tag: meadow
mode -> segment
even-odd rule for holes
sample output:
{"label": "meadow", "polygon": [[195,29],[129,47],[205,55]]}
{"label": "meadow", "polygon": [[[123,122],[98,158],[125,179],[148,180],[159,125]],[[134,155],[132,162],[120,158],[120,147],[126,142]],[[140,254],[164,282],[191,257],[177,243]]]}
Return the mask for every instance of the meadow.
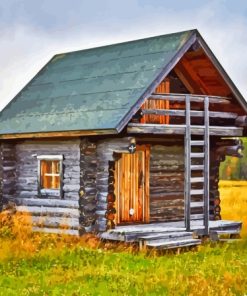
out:
{"label": "meadow", "polygon": [[[137,252],[136,248],[121,244],[103,244],[95,237],[88,235],[80,238],[32,233],[29,224],[22,220],[30,218],[16,215],[12,217],[2,214],[0,218],[1,227],[0,232],[0,295],[124,295],[226,295],[239,295],[243,296],[247,294],[247,239],[229,244],[212,243],[178,254],[172,251],[159,256],[154,252]],[[244,220],[243,236],[247,236],[247,182],[220,181],[222,201],[221,203],[223,219]]]}

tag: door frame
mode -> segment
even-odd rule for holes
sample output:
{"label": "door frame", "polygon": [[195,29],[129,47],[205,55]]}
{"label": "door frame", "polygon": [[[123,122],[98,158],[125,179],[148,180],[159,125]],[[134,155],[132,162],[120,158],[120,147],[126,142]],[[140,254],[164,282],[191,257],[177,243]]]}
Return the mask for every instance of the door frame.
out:
{"label": "door frame", "polygon": [[116,210],[115,221],[115,225],[121,225],[136,224],[149,223],[150,215],[150,191],[149,187],[150,167],[150,145],[137,145],[136,148],[136,152],[141,151],[145,152],[144,153],[144,165],[145,169],[144,178],[144,195],[143,210],[142,208],[143,213],[143,217],[142,221],[137,221],[121,222],[120,219],[120,197],[118,192],[119,190],[119,186],[120,178],[118,169],[119,167],[119,159],[121,159],[122,154],[129,154],[128,152],[124,152],[118,155],[118,160],[115,161],[115,192],[114,192],[116,197],[115,206]]}

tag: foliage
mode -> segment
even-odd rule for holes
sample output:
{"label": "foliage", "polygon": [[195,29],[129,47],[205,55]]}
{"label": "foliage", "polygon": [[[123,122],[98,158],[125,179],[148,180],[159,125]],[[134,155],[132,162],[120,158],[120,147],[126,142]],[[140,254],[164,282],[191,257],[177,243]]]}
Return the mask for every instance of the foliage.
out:
{"label": "foliage", "polygon": [[[230,244],[207,244],[196,249],[178,254],[169,251],[161,256],[154,252],[146,252],[138,253],[135,248],[124,244],[102,244],[97,237],[89,235],[79,238],[62,235],[51,235],[32,233],[28,223],[29,218],[3,212],[0,216],[0,295],[75,295],[187,295],[223,295],[245,295],[247,291],[247,240]],[[245,194],[247,187],[247,182],[220,181],[221,188],[223,215],[223,219],[243,219],[247,225],[247,198]]]}

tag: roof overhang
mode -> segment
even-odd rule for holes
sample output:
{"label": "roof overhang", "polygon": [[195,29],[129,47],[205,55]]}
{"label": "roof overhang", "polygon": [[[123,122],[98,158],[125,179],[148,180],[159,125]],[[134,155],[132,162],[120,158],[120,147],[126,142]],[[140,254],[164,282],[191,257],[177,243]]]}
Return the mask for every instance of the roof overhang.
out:
{"label": "roof overhang", "polygon": [[143,94],[125,117],[118,125],[116,128],[118,132],[121,132],[131,119],[134,114],[140,109],[145,100],[149,98],[156,88],[166,77],[169,73],[177,64],[183,56],[189,49],[191,46],[197,42],[201,46],[205,53],[218,71],[224,80],[243,109],[247,113],[247,102],[241,94],[236,86],[223,68],[220,63],[202,37],[198,31],[199,30],[193,30],[190,36],[185,43],[175,55],[168,64],[165,65],[155,79]]}
{"label": "roof overhang", "polygon": [[115,129],[103,129],[101,130],[88,130],[70,131],[66,131],[48,132],[28,133],[8,134],[6,134],[0,135],[0,140],[11,139],[27,139],[48,138],[56,138],[73,137],[90,136],[111,135],[115,135],[119,132]]}

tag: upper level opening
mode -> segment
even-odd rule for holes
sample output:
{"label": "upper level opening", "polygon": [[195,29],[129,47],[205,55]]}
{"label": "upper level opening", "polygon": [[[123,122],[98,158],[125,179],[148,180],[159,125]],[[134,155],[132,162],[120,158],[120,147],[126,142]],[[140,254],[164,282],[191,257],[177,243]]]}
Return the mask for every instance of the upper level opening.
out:
{"label": "upper level opening", "polygon": [[[185,115],[178,110],[185,110],[185,100],[176,100],[172,98],[182,94],[198,95],[203,98],[205,96],[216,97],[210,101],[209,112],[210,110],[210,125],[221,126],[234,126],[237,117],[245,114],[243,109],[231,91],[228,85],[216,67],[201,47],[196,42],[183,56],[176,65],[164,79],[156,88],[151,97],[146,100],[142,106],[140,112],[133,118],[132,122],[156,124],[185,124]],[[203,100],[191,100],[191,110],[203,111],[192,117],[191,124],[196,125],[203,125],[203,115],[204,107]],[[154,95],[166,96],[170,94],[171,99],[159,98]]]}

